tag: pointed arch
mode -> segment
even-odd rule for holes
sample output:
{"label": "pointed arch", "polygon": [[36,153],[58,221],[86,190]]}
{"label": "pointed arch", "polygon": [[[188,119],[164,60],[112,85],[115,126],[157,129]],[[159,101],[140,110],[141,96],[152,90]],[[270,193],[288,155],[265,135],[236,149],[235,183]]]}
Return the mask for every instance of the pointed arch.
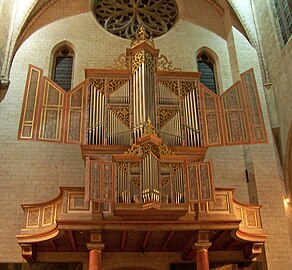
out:
{"label": "pointed arch", "polygon": [[51,52],[50,69],[50,75],[51,79],[63,89],[68,92],[72,87],[73,78],[74,62],[75,54],[74,45],[70,42],[66,40],[59,43],[53,48]]}
{"label": "pointed arch", "polygon": [[197,50],[196,54],[195,55],[197,70],[202,73],[201,74],[200,81],[207,87],[215,93],[218,94],[220,93],[221,85],[222,85],[221,80],[220,71],[219,58],[215,52],[211,49],[205,46]]}

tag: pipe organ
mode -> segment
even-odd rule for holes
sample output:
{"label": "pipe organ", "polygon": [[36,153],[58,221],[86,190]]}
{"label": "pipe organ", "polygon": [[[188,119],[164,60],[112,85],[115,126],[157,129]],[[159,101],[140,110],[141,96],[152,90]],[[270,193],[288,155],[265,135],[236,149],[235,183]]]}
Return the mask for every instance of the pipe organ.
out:
{"label": "pipe organ", "polygon": [[241,82],[236,82],[220,96],[199,83],[199,73],[164,70],[157,70],[159,63],[159,50],[154,48],[152,40],[148,40],[142,28],[126,53],[127,69],[112,70],[102,69],[84,71],[88,79],[67,93],[48,78],[42,76],[42,70],[30,65],[19,129],[19,139],[81,144],[82,153],[86,161],[86,196],[90,201],[124,203],[171,203],[175,204],[188,203],[192,204],[212,200],[213,196],[212,176],[209,163],[202,162],[207,147],[211,146],[232,145],[268,142],[253,70],[249,70],[241,75]]}

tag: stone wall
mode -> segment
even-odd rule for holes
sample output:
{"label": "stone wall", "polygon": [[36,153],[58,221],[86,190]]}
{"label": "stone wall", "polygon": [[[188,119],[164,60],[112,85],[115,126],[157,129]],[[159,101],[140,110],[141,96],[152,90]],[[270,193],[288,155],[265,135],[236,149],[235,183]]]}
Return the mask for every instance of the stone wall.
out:
{"label": "stone wall", "polygon": [[[112,64],[115,59],[129,47],[130,42],[109,34],[98,25],[88,7],[88,1],[80,1],[81,7],[74,1],[59,0],[54,3],[38,20],[14,57],[11,73],[11,84],[6,97],[0,105],[0,141],[0,203],[1,207],[0,232],[0,262],[19,262],[23,260],[15,237],[20,231],[22,216],[21,204],[46,201],[57,196],[59,186],[83,186],[84,166],[79,146],[65,145],[41,142],[16,141],[28,65],[31,64],[44,69],[44,75],[49,75],[52,59],[51,52],[59,42],[67,41],[73,44],[75,54],[73,87],[84,81],[84,68],[102,68]],[[241,32],[225,22],[232,13],[223,16],[209,1],[197,0],[195,7],[192,0],[179,0],[178,4],[180,11],[179,20],[171,31],[155,40],[155,46],[172,61],[174,66],[186,71],[196,71],[195,54],[201,47],[208,47],[218,56],[221,85],[220,93],[224,91],[238,79],[240,73],[250,68],[254,68],[269,139],[269,144],[254,146],[245,146],[213,147],[208,150],[206,160],[212,160],[216,187],[236,187],[235,198],[246,203],[257,202],[263,205],[262,216],[264,228],[270,236],[266,246],[269,269],[289,269],[289,258],[291,254],[285,217],[282,201],[281,173],[278,164],[270,127],[260,69],[256,51]],[[246,182],[245,170],[254,175],[254,181],[249,186]],[[286,61],[278,68],[285,69]],[[288,90],[289,79],[285,77]],[[277,73],[282,79],[284,75]]]}

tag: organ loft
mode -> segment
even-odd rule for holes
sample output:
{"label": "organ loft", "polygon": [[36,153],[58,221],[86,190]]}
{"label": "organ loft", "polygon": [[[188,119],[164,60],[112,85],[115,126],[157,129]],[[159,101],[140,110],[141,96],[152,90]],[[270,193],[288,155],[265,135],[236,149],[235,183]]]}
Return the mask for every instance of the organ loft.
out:
{"label": "organ loft", "polygon": [[242,261],[250,262],[261,253],[266,237],[261,224],[259,206],[240,203],[233,198],[235,188],[215,187],[213,182],[212,163],[205,158],[209,147],[220,147],[227,145],[267,143],[267,137],[252,68],[243,73],[240,79],[221,95],[216,94],[199,82],[200,72],[184,72],[171,66],[171,62],[160,54],[142,27],[120,61],[126,68],[85,69],[86,80],[73,89],[67,92],[45,76],[40,68],[30,65],[28,75],[18,136],[20,140],[45,141],[66,144],[80,144],[85,166],[84,187],[60,187],[60,196],[48,202],[23,205],[24,220],[21,232],[17,237],[24,258],[28,261],[35,261],[39,253],[61,251],[72,252],[89,251],[89,270],[104,269],[103,253],[133,252],[134,256],[138,252],[180,252],[183,262],[193,262],[198,270],[209,270],[209,255],[225,250],[242,257]]}

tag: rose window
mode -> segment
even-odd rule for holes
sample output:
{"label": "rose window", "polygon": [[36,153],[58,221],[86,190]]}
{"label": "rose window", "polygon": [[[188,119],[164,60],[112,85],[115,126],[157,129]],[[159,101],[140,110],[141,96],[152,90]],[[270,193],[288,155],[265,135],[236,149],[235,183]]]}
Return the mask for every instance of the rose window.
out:
{"label": "rose window", "polygon": [[98,21],[107,31],[120,37],[129,39],[133,37],[140,27],[143,26],[149,35],[154,38],[162,35],[169,31],[175,23],[177,18],[177,6],[174,0],[98,0],[100,1],[95,1],[93,7],[94,13]]}

